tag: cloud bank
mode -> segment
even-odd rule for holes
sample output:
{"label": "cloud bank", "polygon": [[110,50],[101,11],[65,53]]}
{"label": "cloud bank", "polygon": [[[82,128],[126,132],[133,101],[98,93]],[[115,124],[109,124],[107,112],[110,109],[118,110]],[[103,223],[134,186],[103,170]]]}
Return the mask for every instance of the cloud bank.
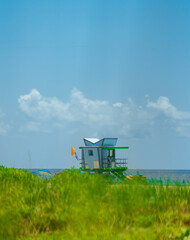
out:
{"label": "cloud bank", "polygon": [[138,106],[130,97],[123,103],[119,102],[113,103],[103,100],[93,100],[85,97],[82,92],[75,88],[72,91],[68,102],[64,102],[55,97],[48,98],[42,96],[38,90],[34,89],[28,94],[19,97],[18,101],[20,108],[31,120],[25,125],[24,129],[28,131],[48,131],[48,123],[52,122],[55,127],[61,127],[69,123],[75,123],[80,124],[97,132],[102,133],[100,132],[108,133],[108,135],[131,137],[143,137],[150,134],[160,117],[169,119],[173,125],[175,121],[175,128],[177,133],[182,136],[188,136],[186,129],[190,129],[190,112],[180,111],[173,105],[172,105],[167,97],[161,96],[155,102],[148,100],[144,106]]}

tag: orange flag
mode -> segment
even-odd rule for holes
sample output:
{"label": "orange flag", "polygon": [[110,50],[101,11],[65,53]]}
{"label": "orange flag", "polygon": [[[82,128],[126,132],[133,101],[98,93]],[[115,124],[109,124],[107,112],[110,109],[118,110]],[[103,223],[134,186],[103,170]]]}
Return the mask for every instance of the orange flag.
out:
{"label": "orange flag", "polygon": [[73,146],[71,146],[71,155],[72,157],[75,153],[75,150]]}
{"label": "orange flag", "polygon": [[75,157],[79,162],[79,159],[76,152],[75,151],[75,150],[73,146],[71,146],[71,156],[75,155]]}

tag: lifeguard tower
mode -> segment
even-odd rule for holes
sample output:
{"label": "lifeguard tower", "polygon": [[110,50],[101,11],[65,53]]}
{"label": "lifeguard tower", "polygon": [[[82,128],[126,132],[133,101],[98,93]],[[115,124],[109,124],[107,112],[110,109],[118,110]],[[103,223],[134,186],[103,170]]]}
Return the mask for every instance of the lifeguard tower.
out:
{"label": "lifeguard tower", "polygon": [[118,147],[116,146],[117,140],[117,138],[105,138],[101,139],[93,138],[84,138],[84,142],[85,146],[83,147],[79,147],[80,150],[81,148],[81,167],[80,169],[84,171],[98,173],[108,173],[112,175],[113,175],[121,180],[125,179],[125,177],[122,172],[127,170],[127,158],[116,158],[116,150],[127,149],[130,147]]}

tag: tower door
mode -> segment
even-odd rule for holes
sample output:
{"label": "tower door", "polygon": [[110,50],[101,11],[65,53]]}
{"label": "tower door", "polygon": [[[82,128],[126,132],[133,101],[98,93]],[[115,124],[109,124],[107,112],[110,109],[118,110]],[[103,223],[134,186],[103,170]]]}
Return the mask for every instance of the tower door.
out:
{"label": "tower door", "polygon": [[115,168],[115,149],[108,149],[108,158],[107,156],[108,166],[110,168]]}
{"label": "tower door", "polygon": [[99,161],[93,161],[93,164],[95,169],[99,169]]}

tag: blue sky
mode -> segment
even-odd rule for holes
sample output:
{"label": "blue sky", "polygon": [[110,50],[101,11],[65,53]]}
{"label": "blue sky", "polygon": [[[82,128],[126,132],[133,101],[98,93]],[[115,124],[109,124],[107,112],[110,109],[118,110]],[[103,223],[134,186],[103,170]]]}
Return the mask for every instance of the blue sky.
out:
{"label": "blue sky", "polygon": [[[129,152],[121,153],[129,158],[129,168],[170,169],[190,169],[190,62],[190,1],[126,1],[95,1],[91,0],[85,1],[48,1],[5,1],[1,0],[0,5],[0,117],[0,164],[8,167],[35,168],[67,168],[79,165],[70,155],[70,148],[72,144],[79,154],[78,147],[83,145],[83,137],[118,137],[118,145],[130,146]],[[31,155],[31,163],[28,157],[28,151]]]}

